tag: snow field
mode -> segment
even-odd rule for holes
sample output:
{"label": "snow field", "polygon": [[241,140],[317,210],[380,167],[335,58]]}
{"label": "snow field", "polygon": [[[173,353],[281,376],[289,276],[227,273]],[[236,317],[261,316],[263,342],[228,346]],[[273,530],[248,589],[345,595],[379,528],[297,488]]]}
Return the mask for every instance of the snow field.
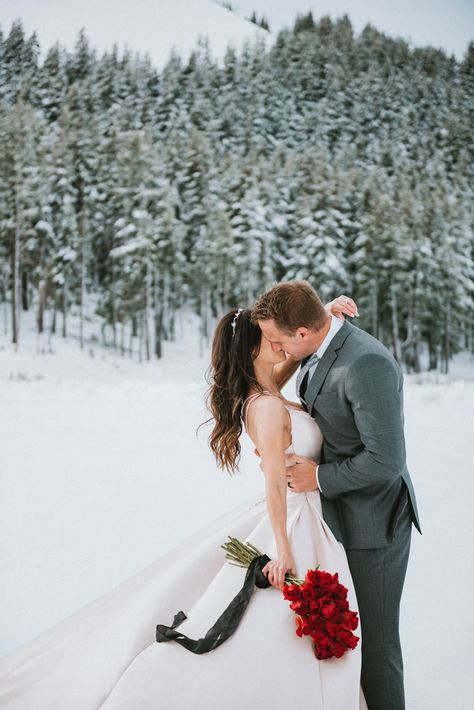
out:
{"label": "snow field", "polygon": [[[247,440],[243,442],[242,472],[233,479],[217,470],[206,444],[208,429],[195,430],[206,415],[203,404],[205,359],[198,359],[193,319],[183,319],[179,344],[168,344],[163,362],[140,363],[96,349],[82,353],[75,342],[53,341],[54,354],[37,354],[35,339],[26,337],[17,354],[7,342],[0,343],[0,448],[2,455],[0,514],[0,547],[2,556],[1,619],[1,653],[5,653],[33,637],[159,557],[209,521],[263,490],[263,480]],[[405,398],[408,461],[418,498],[423,534],[414,533],[401,617],[408,710],[444,710],[449,706],[467,710],[474,692],[468,650],[473,619],[472,602],[474,525],[472,519],[474,484],[471,476],[473,455],[472,418],[474,398],[474,370],[470,356],[462,355],[455,364],[464,379],[407,376]],[[293,397],[293,383],[288,384],[286,394]]]}

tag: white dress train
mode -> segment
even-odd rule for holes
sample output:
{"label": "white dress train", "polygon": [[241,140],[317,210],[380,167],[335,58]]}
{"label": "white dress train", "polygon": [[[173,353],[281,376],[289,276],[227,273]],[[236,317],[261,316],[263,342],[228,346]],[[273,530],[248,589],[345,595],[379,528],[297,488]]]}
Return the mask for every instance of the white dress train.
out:
{"label": "white dress train", "polygon": [[[231,710],[271,708],[281,710],[302,702],[312,710],[368,710],[360,687],[361,643],[341,658],[318,661],[313,654],[310,637],[298,638],[295,633],[295,615],[279,590],[255,588],[241,622],[234,634],[215,650],[198,656],[173,641],[158,644],[155,639],[156,624],[171,625],[175,614],[182,609],[188,617],[178,629],[191,638],[202,638],[243,585],[246,570],[229,564],[221,547],[229,535],[250,542],[273,559],[277,553],[263,493],[254,497],[214,521],[149,566],[35,638],[0,659],[0,707],[15,710],[190,710]],[[298,577],[319,564],[321,569],[339,573],[340,582],[347,587],[350,608],[357,611],[357,602],[345,552],[322,518],[319,492],[297,493],[288,488],[287,527]],[[318,460],[323,439],[315,422],[306,412],[289,407],[292,424],[292,452]],[[361,637],[360,625],[354,633]]]}

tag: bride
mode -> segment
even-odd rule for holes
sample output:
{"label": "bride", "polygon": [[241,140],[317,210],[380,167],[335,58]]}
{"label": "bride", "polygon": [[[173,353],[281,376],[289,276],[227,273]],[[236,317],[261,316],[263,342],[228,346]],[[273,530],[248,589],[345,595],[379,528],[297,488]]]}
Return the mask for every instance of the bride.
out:
{"label": "bride", "polygon": [[[357,601],[344,549],[323,520],[319,492],[296,492],[287,484],[285,454],[294,453],[318,461],[323,440],[316,422],[297,404],[286,400],[280,391],[298,366],[283,353],[276,353],[251,320],[250,309],[230,312],[219,321],[213,340],[209,405],[215,424],[209,440],[219,466],[232,472],[237,466],[240,453],[239,437],[244,427],[255,446],[265,478],[265,491],[214,521],[160,559],[0,660],[0,706],[20,710],[147,710],[218,710],[270,708],[281,710],[301,701],[314,710],[367,710],[360,686],[361,642],[341,658],[318,661],[313,653],[311,637],[295,635],[295,615],[281,592],[286,571],[303,578],[307,570],[316,568],[339,573],[340,582],[348,588],[349,607],[357,612]],[[180,608],[187,617],[178,630],[190,638],[201,639],[242,587],[246,571],[227,562],[221,546],[230,535],[252,544],[271,558],[262,570],[271,585],[265,589],[255,588],[239,626],[230,638],[209,653],[198,656],[174,642],[156,643],[156,624],[170,624]],[[354,310],[343,296],[325,306],[334,316],[353,315]]]}

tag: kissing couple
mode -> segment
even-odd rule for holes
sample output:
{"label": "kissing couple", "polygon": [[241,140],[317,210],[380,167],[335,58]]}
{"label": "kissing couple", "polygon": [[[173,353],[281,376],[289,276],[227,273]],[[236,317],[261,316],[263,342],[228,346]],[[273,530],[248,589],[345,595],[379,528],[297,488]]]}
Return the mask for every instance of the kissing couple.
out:
{"label": "kissing couple", "polygon": [[[399,609],[409,554],[412,524],[420,531],[415,494],[406,463],[403,402],[403,376],[400,366],[383,343],[345,319],[357,315],[356,302],[342,295],[324,306],[314,288],[305,280],[277,283],[249,309],[234,308],[220,319],[213,337],[208,398],[213,427],[208,441],[220,468],[233,473],[238,469],[241,435],[249,436],[255,450],[255,475],[264,476],[262,493],[220,516],[165,555],[103,596],[0,660],[0,705],[14,709],[123,710],[233,710],[269,708],[283,710],[302,701],[313,710],[401,710],[405,709],[402,655],[399,634]],[[340,658],[318,660],[312,652],[310,636],[296,637],[294,615],[281,595],[286,572],[301,577],[317,567],[337,574],[347,591],[350,608],[360,613],[359,644]],[[221,546],[229,535],[250,543],[270,557],[262,570],[269,588],[255,588],[242,619],[230,638],[209,653],[195,655],[178,643],[155,643],[155,624],[169,621],[179,605],[187,614],[178,631],[196,639],[202,637],[241,588],[246,571],[224,560]],[[281,390],[297,370],[295,399],[286,399]]]}

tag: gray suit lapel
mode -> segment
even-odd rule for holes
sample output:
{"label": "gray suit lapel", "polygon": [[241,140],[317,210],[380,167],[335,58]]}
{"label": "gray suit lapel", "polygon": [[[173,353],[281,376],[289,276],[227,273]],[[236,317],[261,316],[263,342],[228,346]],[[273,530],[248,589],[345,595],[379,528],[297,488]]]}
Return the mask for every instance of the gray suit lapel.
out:
{"label": "gray suit lapel", "polygon": [[315,399],[319,393],[329,370],[337,358],[339,350],[354,327],[346,321],[339,330],[331,341],[329,345],[317,366],[313,376],[307,386],[304,398],[308,412],[311,413]]}

